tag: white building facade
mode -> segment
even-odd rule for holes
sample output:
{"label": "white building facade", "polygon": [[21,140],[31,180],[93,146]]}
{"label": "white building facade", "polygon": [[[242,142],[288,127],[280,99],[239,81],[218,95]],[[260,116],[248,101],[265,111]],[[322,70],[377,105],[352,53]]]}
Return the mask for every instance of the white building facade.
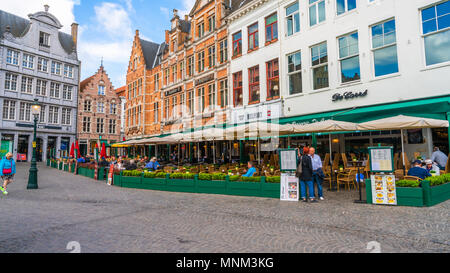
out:
{"label": "white building facade", "polygon": [[35,97],[42,106],[37,131],[37,159],[41,161],[52,156],[56,157],[67,156],[71,145],[76,140],[77,120],[77,101],[79,84],[80,66],[76,51],[78,24],[72,24],[72,34],[67,34],[59,31],[62,26],[56,17],[48,12],[48,5],[44,11],[29,15],[29,20],[0,10],[0,117],[1,154],[8,152],[13,152],[16,159],[30,162],[32,155],[33,129],[34,119],[30,109]]}
{"label": "white building facade", "polygon": [[[229,40],[231,47],[231,79],[230,86],[231,100],[238,116],[245,112],[252,113],[255,107],[259,107],[259,115],[251,115],[263,121],[278,117],[278,104],[280,123],[308,123],[330,119],[358,122],[362,122],[401,114],[450,120],[450,8],[450,1],[421,0],[256,0],[247,4],[229,16]],[[411,156],[414,150],[429,158],[433,144],[448,152],[448,129],[425,129],[420,132],[405,131],[407,154]],[[398,146],[400,131],[389,132],[355,133],[337,136],[333,150],[358,149],[379,143]],[[242,93],[242,101],[234,100]],[[362,145],[349,145],[351,141]],[[255,46],[255,35],[259,39]],[[255,72],[254,67],[258,67],[259,71]]]}

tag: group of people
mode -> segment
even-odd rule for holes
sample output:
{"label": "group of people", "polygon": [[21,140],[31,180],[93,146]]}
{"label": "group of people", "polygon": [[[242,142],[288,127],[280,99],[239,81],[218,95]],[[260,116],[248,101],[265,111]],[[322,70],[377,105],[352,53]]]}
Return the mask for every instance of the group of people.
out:
{"label": "group of people", "polygon": [[441,170],[444,170],[448,160],[448,157],[444,153],[440,151],[438,147],[435,147],[431,158],[432,159],[428,159],[423,162],[420,160],[416,160],[413,162],[413,166],[408,172],[408,176],[412,176],[417,177],[422,179],[426,179],[428,177],[432,176],[432,172],[437,176],[439,176]]}
{"label": "group of people", "polygon": [[322,184],[325,176],[323,170],[323,166],[322,161],[319,155],[315,153],[315,148],[309,147],[304,147],[301,155],[299,150],[300,161],[297,170],[297,176],[300,181],[300,196],[303,202],[308,202],[307,193],[307,189],[310,202],[317,202],[315,191],[316,186],[317,187],[318,195],[318,199],[324,200]]}
{"label": "group of people", "polygon": [[112,163],[117,164],[117,168],[121,170],[129,170],[146,169],[150,171],[155,171],[159,169],[161,169],[161,165],[158,161],[156,157],[153,157],[150,161],[147,156],[140,159],[134,160],[135,159],[129,160],[123,160],[120,156],[117,161]]}

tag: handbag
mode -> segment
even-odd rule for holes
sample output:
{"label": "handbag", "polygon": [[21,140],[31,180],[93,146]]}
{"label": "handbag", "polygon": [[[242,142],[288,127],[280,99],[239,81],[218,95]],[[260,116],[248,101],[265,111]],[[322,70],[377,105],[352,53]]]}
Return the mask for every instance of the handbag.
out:
{"label": "handbag", "polygon": [[12,169],[10,168],[8,169],[3,169],[3,174],[6,175],[10,175],[12,173]]}
{"label": "handbag", "polygon": [[295,176],[298,178],[300,178],[302,174],[302,157],[300,157],[299,163],[297,167]]}

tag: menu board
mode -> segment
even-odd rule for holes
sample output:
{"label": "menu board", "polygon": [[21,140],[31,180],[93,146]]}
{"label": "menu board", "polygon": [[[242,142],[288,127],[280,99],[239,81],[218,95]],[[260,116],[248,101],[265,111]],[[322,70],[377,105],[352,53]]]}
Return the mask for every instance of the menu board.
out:
{"label": "menu board", "polygon": [[293,174],[286,173],[282,173],[281,176],[281,181],[280,186],[281,184],[280,193],[280,199],[283,201],[299,201],[299,179]]}
{"label": "menu board", "polygon": [[397,205],[396,185],[395,180],[395,175],[371,175],[372,195],[372,200],[373,204],[390,205]]}
{"label": "menu board", "polygon": [[280,151],[279,149],[280,166],[280,170],[283,171],[296,171],[297,169],[298,157],[298,153],[296,149],[281,149]]}
{"label": "menu board", "polygon": [[394,172],[393,153],[393,148],[391,147],[371,147],[369,148],[370,154],[370,162],[371,172]]}

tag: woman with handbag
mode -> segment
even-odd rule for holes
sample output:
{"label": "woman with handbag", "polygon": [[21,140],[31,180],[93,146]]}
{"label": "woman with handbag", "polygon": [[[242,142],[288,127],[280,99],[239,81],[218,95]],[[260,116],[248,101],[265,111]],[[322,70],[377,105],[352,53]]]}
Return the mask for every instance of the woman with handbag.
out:
{"label": "woman with handbag", "polygon": [[13,158],[13,154],[11,153],[7,153],[5,157],[0,161],[0,178],[1,176],[4,182],[2,188],[0,185],[0,190],[4,195],[8,194],[7,190],[7,186],[13,182],[13,179],[16,172],[16,166],[15,162]]}
{"label": "woman with handbag", "polygon": [[313,170],[311,157],[309,155],[309,148],[304,146],[303,150],[303,154],[300,162],[301,166],[302,167],[297,170],[301,169],[301,173],[297,172],[300,180],[301,198],[303,202],[307,202],[306,193],[306,188],[308,188],[310,202],[317,202],[315,199],[314,191],[313,176]]}

